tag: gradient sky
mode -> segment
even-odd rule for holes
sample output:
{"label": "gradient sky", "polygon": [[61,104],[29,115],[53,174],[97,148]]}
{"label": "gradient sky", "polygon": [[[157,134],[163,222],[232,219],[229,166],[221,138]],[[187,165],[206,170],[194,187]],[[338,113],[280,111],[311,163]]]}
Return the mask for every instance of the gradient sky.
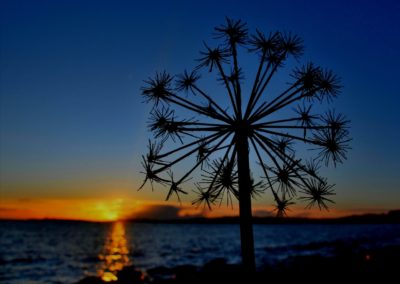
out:
{"label": "gradient sky", "polygon": [[[400,201],[399,148],[400,134],[399,94],[400,38],[400,1],[139,1],[3,1],[0,7],[0,216],[60,217],[96,219],[96,212],[102,212],[100,219],[111,219],[116,214],[128,214],[142,204],[177,205],[173,202],[163,203],[166,190],[159,189],[152,193],[148,187],[137,193],[142,179],[140,157],[146,150],[147,139],[151,136],[146,127],[150,106],[143,104],[140,92],[142,81],[158,70],[167,70],[174,74],[193,67],[203,40],[209,40],[214,27],[222,23],[225,16],[243,19],[253,32],[256,27],[266,32],[278,30],[294,32],[304,39],[306,48],[302,63],[312,60],[335,71],[342,78],[343,94],[333,104],[351,120],[352,149],[345,164],[325,171],[331,183],[336,183],[336,204],[331,211],[338,214],[365,212],[378,212],[399,208]],[[271,196],[267,195],[255,203],[257,208],[268,208],[272,203]],[[194,196],[190,196],[184,200],[183,208],[189,210],[187,205]],[[293,214],[303,214],[302,205]]]}

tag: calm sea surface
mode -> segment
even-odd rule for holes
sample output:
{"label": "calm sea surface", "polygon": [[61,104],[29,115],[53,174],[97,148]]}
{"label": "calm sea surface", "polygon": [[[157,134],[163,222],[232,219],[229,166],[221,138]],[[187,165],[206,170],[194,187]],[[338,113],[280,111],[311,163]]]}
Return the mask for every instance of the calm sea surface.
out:
{"label": "calm sea surface", "polygon": [[[240,242],[238,225],[158,224],[62,222],[54,221],[27,221],[22,222],[0,221],[0,283],[14,284],[19,283],[74,283],[88,275],[99,275],[106,280],[112,280],[116,271],[120,270],[123,266],[133,264],[138,268],[145,269],[161,266],[171,267],[183,264],[201,265],[214,258],[224,257],[231,263],[238,263],[240,259]],[[254,225],[257,264],[270,263],[295,255],[313,254],[317,253],[327,255],[331,254],[341,246],[372,248],[389,245],[400,245],[400,225]]]}

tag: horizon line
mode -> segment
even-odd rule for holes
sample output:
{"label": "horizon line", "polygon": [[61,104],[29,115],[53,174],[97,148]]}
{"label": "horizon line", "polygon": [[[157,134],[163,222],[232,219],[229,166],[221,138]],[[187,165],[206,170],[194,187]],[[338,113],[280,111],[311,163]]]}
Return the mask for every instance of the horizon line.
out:
{"label": "horizon line", "polygon": [[[209,217],[203,216],[197,217],[185,216],[174,218],[165,219],[155,218],[124,218],[113,220],[92,220],[88,219],[66,218],[54,218],[50,217],[40,218],[1,218],[0,216],[0,221],[67,221],[78,222],[101,223],[128,222],[147,222],[152,223],[184,222],[197,221],[218,221],[229,220],[233,221],[239,218],[239,215],[235,216],[229,216]],[[254,220],[274,220],[277,222],[285,222],[285,220],[291,220],[318,221],[328,221],[342,220],[350,218],[375,217],[396,217],[400,219],[400,209],[395,209],[393,210],[389,210],[384,213],[370,213],[352,214],[344,216],[338,217],[317,217],[295,216],[287,216],[283,217],[271,216],[253,216]]]}

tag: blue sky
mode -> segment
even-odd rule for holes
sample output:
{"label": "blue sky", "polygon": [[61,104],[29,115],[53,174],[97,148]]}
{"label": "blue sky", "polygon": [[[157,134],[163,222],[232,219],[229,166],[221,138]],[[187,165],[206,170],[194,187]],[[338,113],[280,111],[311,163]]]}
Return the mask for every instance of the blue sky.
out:
{"label": "blue sky", "polygon": [[301,62],[313,61],[334,70],[342,79],[343,93],[333,105],[351,120],[352,149],[345,164],[326,172],[332,183],[336,184],[338,208],[371,209],[390,209],[400,205],[399,148],[400,132],[398,107],[400,102],[398,83],[400,60],[400,21],[398,15],[400,4],[395,1],[199,1],[85,1],[0,1],[0,177],[1,195],[5,198],[43,197],[54,198],[70,198],[115,195],[124,195],[139,199],[163,200],[165,193],[135,192],[140,182],[140,156],[145,152],[147,140],[151,135],[145,127],[150,107],[143,104],[140,92],[142,81],[158,70],[167,70],[174,74],[193,67],[203,40],[210,40],[213,28],[223,22],[225,16],[243,19],[253,31],[256,27],[266,32],[278,30],[294,32],[304,39],[306,50]]}

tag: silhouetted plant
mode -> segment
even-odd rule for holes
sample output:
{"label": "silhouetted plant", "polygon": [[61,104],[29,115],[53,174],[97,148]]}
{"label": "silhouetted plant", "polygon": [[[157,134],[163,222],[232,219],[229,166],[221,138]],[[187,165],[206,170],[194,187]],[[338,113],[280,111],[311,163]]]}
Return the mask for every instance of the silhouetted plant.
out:
{"label": "silhouetted plant", "polygon": [[[246,24],[239,20],[226,19],[226,24],[215,28],[215,38],[224,41],[215,48],[205,44],[196,68],[191,72],[185,71],[175,78],[164,71],[145,81],[142,93],[146,101],[154,104],[148,126],[159,142],[149,142],[148,154],[143,157],[145,179],[141,187],[148,181],[168,186],[167,200],[173,195],[187,193],[181,186],[197,170],[202,171],[201,180],[195,182],[197,198],[192,203],[196,205],[202,205],[211,209],[213,204],[220,204],[224,198],[230,206],[234,199],[238,199],[239,205],[243,267],[252,272],[255,268],[253,232],[252,227],[251,198],[270,190],[275,201],[277,216],[285,216],[289,206],[293,204],[298,192],[302,195],[298,199],[308,201],[307,208],[316,205],[321,209],[328,209],[327,204],[333,202],[330,198],[334,193],[327,180],[319,175],[320,161],[326,165],[342,163],[349,148],[348,121],[343,115],[330,111],[323,115],[312,113],[312,104],[330,102],[341,92],[339,78],[330,71],[309,63],[293,70],[290,83],[277,94],[267,93],[267,88],[275,74],[285,66],[286,61],[292,57],[297,62],[303,53],[303,42],[298,36],[288,33],[274,32],[267,35],[258,30],[252,35],[248,35]],[[217,103],[217,94],[212,95],[200,87],[198,70],[203,69],[217,73],[217,79],[223,86],[229,103],[225,105]],[[239,67],[238,54],[240,48],[259,56],[259,63],[253,82],[248,91],[243,91],[244,71]],[[171,169],[174,165],[194,155],[194,165],[178,178],[174,178]],[[261,181],[255,183],[250,170],[249,155],[251,151],[262,173]],[[185,119],[178,118],[171,106],[191,112],[193,117]],[[295,151],[296,143],[310,145],[316,152]],[[182,144],[177,148],[162,152],[168,140]],[[298,156],[314,153],[315,157],[305,161]],[[289,107],[297,103],[295,108]]]}

